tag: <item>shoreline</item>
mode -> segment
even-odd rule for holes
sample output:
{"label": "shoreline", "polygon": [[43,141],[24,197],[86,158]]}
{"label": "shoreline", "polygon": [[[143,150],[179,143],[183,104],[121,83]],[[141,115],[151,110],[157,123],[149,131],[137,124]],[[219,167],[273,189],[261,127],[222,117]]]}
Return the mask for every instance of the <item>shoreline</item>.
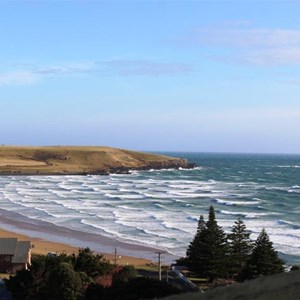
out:
{"label": "shoreline", "polygon": [[187,162],[187,164],[183,166],[177,164],[167,166],[158,164],[153,164],[148,166],[138,167],[118,167],[110,168],[107,170],[98,170],[91,172],[85,172],[87,171],[79,172],[81,171],[73,172],[56,172],[42,171],[36,170],[31,172],[25,171],[19,171],[21,170],[10,172],[12,171],[4,171],[0,169],[0,176],[8,176],[6,177],[13,176],[89,176],[94,175],[107,176],[115,174],[131,174],[132,171],[139,171],[162,170],[172,170],[172,169],[176,170],[185,169],[190,170],[194,169],[198,167],[197,165],[193,163]]}
{"label": "shoreline", "polygon": [[[22,240],[30,240],[34,247],[31,253],[38,254],[46,254],[49,252],[54,252],[71,254],[78,251],[79,248],[89,247],[93,252],[102,254],[111,261],[113,261],[115,248],[117,250],[117,254],[123,257],[119,260],[119,264],[132,264],[136,266],[148,264],[157,258],[155,252],[161,249],[134,244],[117,240],[101,235],[79,231],[62,227],[42,221],[30,219],[23,217],[16,213],[4,211],[0,208],[0,237],[16,237]],[[170,261],[175,258],[170,254],[166,253]]]}
{"label": "shoreline", "polygon": [[[2,229],[0,224],[0,238],[16,238],[21,241],[30,240],[32,247],[32,254],[39,255],[46,255],[50,252],[55,252],[59,254],[63,253],[69,255],[74,254],[72,253],[77,253],[79,248],[74,246],[69,245],[62,243],[50,241],[39,238],[34,238],[18,233]],[[151,260],[146,259],[137,257],[129,256],[123,256],[123,254],[119,260],[118,258],[118,265],[129,265],[140,266],[150,264]],[[93,252],[101,254],[112,263],[114,263],[114,253],[104,253],[93,251]]]}

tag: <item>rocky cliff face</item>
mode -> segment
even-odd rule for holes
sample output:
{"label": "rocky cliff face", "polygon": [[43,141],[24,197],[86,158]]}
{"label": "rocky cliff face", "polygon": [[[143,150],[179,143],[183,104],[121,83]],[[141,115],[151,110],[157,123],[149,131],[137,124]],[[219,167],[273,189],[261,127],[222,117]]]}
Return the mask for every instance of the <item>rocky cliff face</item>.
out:
{"label": "rocky cliff face", "polygon": [[172,159],[168,160],[155,162],[152,162],[135,168],[127,167],[112,167],[104,173],[110,174],[109,173],[125,174],[128,173],[132,170],[145,170],[158,169],[156,170],[163,169],[173,169],[186,168],[190,169],[195,167],[195,164],[190,163],[185,159]]}

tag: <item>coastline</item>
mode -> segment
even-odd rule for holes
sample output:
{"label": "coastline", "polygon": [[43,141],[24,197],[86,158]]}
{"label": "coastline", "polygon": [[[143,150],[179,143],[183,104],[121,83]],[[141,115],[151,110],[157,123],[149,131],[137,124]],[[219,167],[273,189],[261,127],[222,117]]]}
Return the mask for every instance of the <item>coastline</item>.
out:
{"label": "coastline", "polygon": [[154,154],[102,146],[45,146],[41,147],[37,146],[0,146],[0,175],[98,175],[121,174],[127,174],[132,170],[143,170],[173,168],[191,168],[195,166],[185,159]]}
{"label": "coastline", "polygon": [[16,237],[21,240],[30,240],[32,245],[35,245],[32,249],[32,254],[47,254],[48,252],[52,252],[72,254],[77,252],[79,248],[89,247],[93,252],[102,254],[113,263],[115,249],[117,249],[117,254],[121,256],[121,259],[117,262],[121,265],[131,264],[135,266],[149,264],[155,257],[155,252],[159,250],[157,249],[141,245],[132,244],[120,241],[101,235],[83,232],[70,229],[58,226],[37,220],[30,220],[30,223],[25,216],[22,220],[16,213],[9,213],[6,211],[0,209],[0,237]]}

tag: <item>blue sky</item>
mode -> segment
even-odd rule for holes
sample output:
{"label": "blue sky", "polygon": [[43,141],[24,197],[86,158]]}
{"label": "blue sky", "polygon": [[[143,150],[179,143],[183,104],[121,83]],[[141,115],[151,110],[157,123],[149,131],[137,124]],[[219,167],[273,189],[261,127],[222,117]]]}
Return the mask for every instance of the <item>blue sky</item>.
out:
{"label": "blue sky", "polygon": [[140,150],[174,151],[300,153],[300,1],[190,1],[0,1],[0,97],[1,105],[0,134],[1,144],[20,145],[103,145]]}

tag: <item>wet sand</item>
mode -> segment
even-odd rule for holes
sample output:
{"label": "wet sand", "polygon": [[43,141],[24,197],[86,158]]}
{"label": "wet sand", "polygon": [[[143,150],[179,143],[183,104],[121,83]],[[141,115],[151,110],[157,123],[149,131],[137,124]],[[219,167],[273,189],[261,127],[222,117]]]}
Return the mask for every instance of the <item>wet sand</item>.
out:
{"label": "wet sand", "polygon": [[156,257],[155,253],[158,249],[153,248],[140,245],[131,244],[106,237],[101,235],[82,232],[54,225],[38,220],[29,219],[12,212],[8,212],[0,209],[0,237],[16,237],[21,240],[30,240],[32,245],[33,245],[32,252],[36,254],[47,254],[48,252],[52,252],[72,254],[77,252],[79,248],[89,247],[93,251],[96,253],[101,253],[110,260],[114,260],[114,252],[117,248],[117,255],[122,257],[117,262],[122,265],[130,264],[137,265],[141,265],[149,263]]}

